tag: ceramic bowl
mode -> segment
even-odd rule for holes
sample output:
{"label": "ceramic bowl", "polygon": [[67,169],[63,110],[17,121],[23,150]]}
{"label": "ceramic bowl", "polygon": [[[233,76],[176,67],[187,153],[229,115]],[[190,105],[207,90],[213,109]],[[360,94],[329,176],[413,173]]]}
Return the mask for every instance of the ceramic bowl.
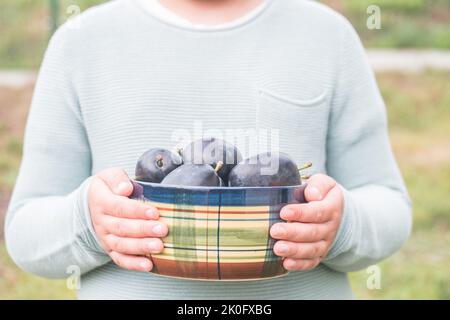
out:
{"label": "ceramic bowl", "polygon": [[235,188],[217,187],[218,188],[165,186],[158,184],[135,182],[134,199],[146,202],[156,207],[160,214],[160,221],[168,225],[169,233],[163,240],[165,248],[162,253],[150,256],[155,266],[151,272],[165,276],[203,280],[251,280],[264,279],[282,276],[288,272],[282,267],[282,259],[273,253],[274,240],[270,236],[269,230],[273,224],[281,221],[279,213],[281,208],[288,203],[305,203],[304,192],[305,185],[288,187],[239,187]]}

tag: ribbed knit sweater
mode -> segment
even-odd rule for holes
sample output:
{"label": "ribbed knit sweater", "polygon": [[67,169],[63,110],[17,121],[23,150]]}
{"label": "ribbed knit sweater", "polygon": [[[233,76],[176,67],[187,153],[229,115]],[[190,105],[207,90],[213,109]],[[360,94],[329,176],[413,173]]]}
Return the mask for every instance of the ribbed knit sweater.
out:
{"label": "ribbed knit sweater", "polygon": [[[88,10],[71,22],[61,27],[52,38],[40,70],[26,130],[23,159],[5,225],[7,248],[14,261],[26,271],[48,278],[65,278],[69,266],[79,266],[82,276],[78,298],[185,299],[344,299],[353,297],[346,273],[375,264],[398,250],[408,237],[411,226],[410,202],[389,144],[385,107],[373,74],[366,60],[364,49],[355,31],[343,17],[321,4],[303,0],[274,0],[252,19],[229,28],[208,31],[180,27],[160,20],[141,8],[135,0],[116,0]],[[193,131],[200,122],[204,130],[213,129],[220,133],[232,129],[276,129],[279,136],[279,150],[289,154],[299,163],[313,161],[313,173],[320,172],[330,175],[344,188],[345,203],[342,222],[330,252],[319,266],[310,271],[290,272],[287,276],[270,280],[239,282],[198,281],[175,279],[120,269],[101,248],[92,226],[87,200],[89,177],[108,167],[122,167],[133,177],[136,160],[147,149],[158,146],[172,149],[176,143],[176,133]]]}

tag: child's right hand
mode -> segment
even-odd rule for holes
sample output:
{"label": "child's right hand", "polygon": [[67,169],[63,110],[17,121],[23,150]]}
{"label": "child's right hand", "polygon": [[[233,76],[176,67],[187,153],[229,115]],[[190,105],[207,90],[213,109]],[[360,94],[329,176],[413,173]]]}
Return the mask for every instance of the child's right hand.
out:
{"label": "child's right hand", "polygon": [[133,187],[124,169],[112,168],[103,171],[94,176],[91,182],[88,193],[88,200],[91,218],[96,234],[103,248],[117,265],[125,269],[147,272],[151,271],[153,265],[151,260],[143,255],[160,253],[164,248],[161,238],[166,236],[168,232],[167,226],[157,221],[159,217],[157,209],[146,204],[128,198],[133,191]]}

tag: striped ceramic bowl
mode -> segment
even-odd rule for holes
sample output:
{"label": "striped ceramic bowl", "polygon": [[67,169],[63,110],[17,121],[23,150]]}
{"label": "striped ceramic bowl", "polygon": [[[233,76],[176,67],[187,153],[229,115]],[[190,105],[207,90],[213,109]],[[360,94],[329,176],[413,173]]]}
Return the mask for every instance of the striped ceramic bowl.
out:
{"label": "striped ceramic bowl", "polygon": [[164,252],[151,257],[154,264],[153,273],[166,276],[204,280],[251,280],[278,277],[288,272],[282,267],[282,259],[273,253],[274,242],[269,233],[270,227],[281,220],[279,214],[281,208],[288,203],[304,203],[304,186],[282,187],[245,187],[241,188],[175,187],[140,182],[136,182],[133,198],[146,202],[158,208],[160,215],[160,220],[169,226],[169,235],[163,239],[165,247]]}

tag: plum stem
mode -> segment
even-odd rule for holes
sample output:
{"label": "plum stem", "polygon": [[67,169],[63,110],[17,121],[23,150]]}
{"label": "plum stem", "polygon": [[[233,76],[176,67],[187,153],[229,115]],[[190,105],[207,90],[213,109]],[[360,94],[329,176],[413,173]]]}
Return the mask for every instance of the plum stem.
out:
{"label": "plum stem", "polygon": [[307,180],[312,176],[310,175],[302,175],[301,178],[303,180]]}
{"label": "plum stem", "polygon": [[214,170],[217,174],[222,168],[224,164],[222,161],[219,161],[216,166]]}
{"label": "plum stem", "polygon": [[313,163],[312,165],[312,162],[308,162],[302,165],[303,166],[298,167],[298,170],[301,171],[309,168],[312,167]]}
{"label": "plum stem", "polygon": [[159,168],[163,167],[163,157],[161,155],[157,155],[156,158],[156,163]]}
{"label": "plum stem", "polygon": [[178,155],[182,156],[183,150],[183,148],[177,148],[176,151],[177,154],[178,152]]}

